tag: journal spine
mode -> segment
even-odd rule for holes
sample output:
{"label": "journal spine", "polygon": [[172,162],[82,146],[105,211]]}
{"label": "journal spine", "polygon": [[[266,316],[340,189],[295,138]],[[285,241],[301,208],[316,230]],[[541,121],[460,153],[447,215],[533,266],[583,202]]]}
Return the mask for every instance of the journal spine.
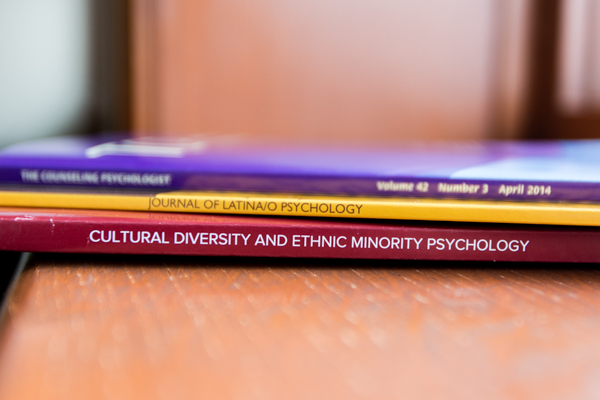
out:
{"label": "journal spine", "polygon": [[295,197],[290,195],[200,192],[170,192],[153,195],[135,194],[116,194],[16,191],[0,191],[0,207],[28,207],[175,212],[186,213],[233,214],[308,217],[415,220],[436,221],[561,225],[590,226],[600,226],[600,204],[595,204],[502,202],[428,199],[398,199],[343,196],[307,196]]}
{"label": "journal spine", "polygon": [[103,218],[54,214],[38,215],[34,212],[0,213],[0,249],[15,251],[176,255],[323,258],[365,259],[542,262],[600,262],[600,230],[591,228],[539,228],[507,225],[503,227],[480,227],[468,224],[437,226],[415,223],[383,224],[356,224],[351,222],[275,219],[262,218],[217,216],[196,219],[174,214],[164,218],[159,214],[145,218]]}
{"label": "journal spine", "polygon": [[10,168],[0,168],[0,183],[11,185],[25,185],[59,187],[141,189],[160,190],[203,190],[281,193],[292,193],[332,195],[373,196],[404,198],[409,197],[425,198],[515,201],[600,201],[600,183],[564,182],[530,181],[435,179],[408,177],[365,177],[307,176],[249,175],[202,173],[175,171],[168,172],[147,170],[135,171],[103,171],[83,169],[51,170]]}

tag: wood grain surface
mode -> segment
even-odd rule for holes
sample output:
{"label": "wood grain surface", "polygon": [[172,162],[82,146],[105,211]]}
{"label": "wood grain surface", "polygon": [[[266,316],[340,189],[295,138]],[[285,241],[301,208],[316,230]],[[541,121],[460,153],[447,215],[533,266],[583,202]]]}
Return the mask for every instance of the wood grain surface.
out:
{"label": "wood grain surface", "polygon": [[36,255],[22,275],[9,303],[0,338],[0,399],[201,399],[393,399],[596,399],[600,397],[600,272],[593,266],[510,264],[292,260]]}

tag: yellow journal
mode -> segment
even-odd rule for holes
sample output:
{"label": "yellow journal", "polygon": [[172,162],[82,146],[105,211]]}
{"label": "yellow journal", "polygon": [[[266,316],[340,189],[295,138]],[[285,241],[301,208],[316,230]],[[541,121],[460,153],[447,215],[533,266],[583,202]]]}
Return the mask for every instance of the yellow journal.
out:
{"label": "yellow journal", "polygon": [[218,192],[192,192],[185,191],[154,194],[108,194],[77,192],[0,191],[0,206],[38,207],[176,212],[320,217],[393,219],[474,222],[600,226],[600,205],[592,204],[504,202],[452,200],[380,198],[374,197],[302,196],[282,194],[262,194]]}

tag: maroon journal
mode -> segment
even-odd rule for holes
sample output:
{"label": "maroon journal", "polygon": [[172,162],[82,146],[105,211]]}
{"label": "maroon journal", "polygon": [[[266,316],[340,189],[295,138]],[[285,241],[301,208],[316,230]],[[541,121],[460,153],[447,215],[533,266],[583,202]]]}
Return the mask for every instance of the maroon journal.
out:
{"label": "maroon journal", "polygon": [[272,218],[264,217],[82,210],[67,210],[0,208],[0,250],[48,252],[147,254],[324,258],[453,260],[556,262],[600,262],[600,228],[497,224],[438,223],[399,221],[354,222],[349,220]]}

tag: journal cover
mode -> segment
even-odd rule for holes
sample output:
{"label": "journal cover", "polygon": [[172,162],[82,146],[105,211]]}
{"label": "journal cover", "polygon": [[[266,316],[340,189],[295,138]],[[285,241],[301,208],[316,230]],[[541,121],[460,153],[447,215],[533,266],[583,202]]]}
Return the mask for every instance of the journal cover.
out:
{"label": "journal cover", "polygon": [[324,149],[295,147],[208,136],[177,139],[125,139],[113,136],[98,138],[56,138],[33,141],[11,146],[0,152],[0,184],[13,184],[161,190],[217,190],[292,193],[505,200],[512,201],[600,201],[600,141],[494,142],[406,144],[391,148],[370,147],[359,149],[344,147]]}

